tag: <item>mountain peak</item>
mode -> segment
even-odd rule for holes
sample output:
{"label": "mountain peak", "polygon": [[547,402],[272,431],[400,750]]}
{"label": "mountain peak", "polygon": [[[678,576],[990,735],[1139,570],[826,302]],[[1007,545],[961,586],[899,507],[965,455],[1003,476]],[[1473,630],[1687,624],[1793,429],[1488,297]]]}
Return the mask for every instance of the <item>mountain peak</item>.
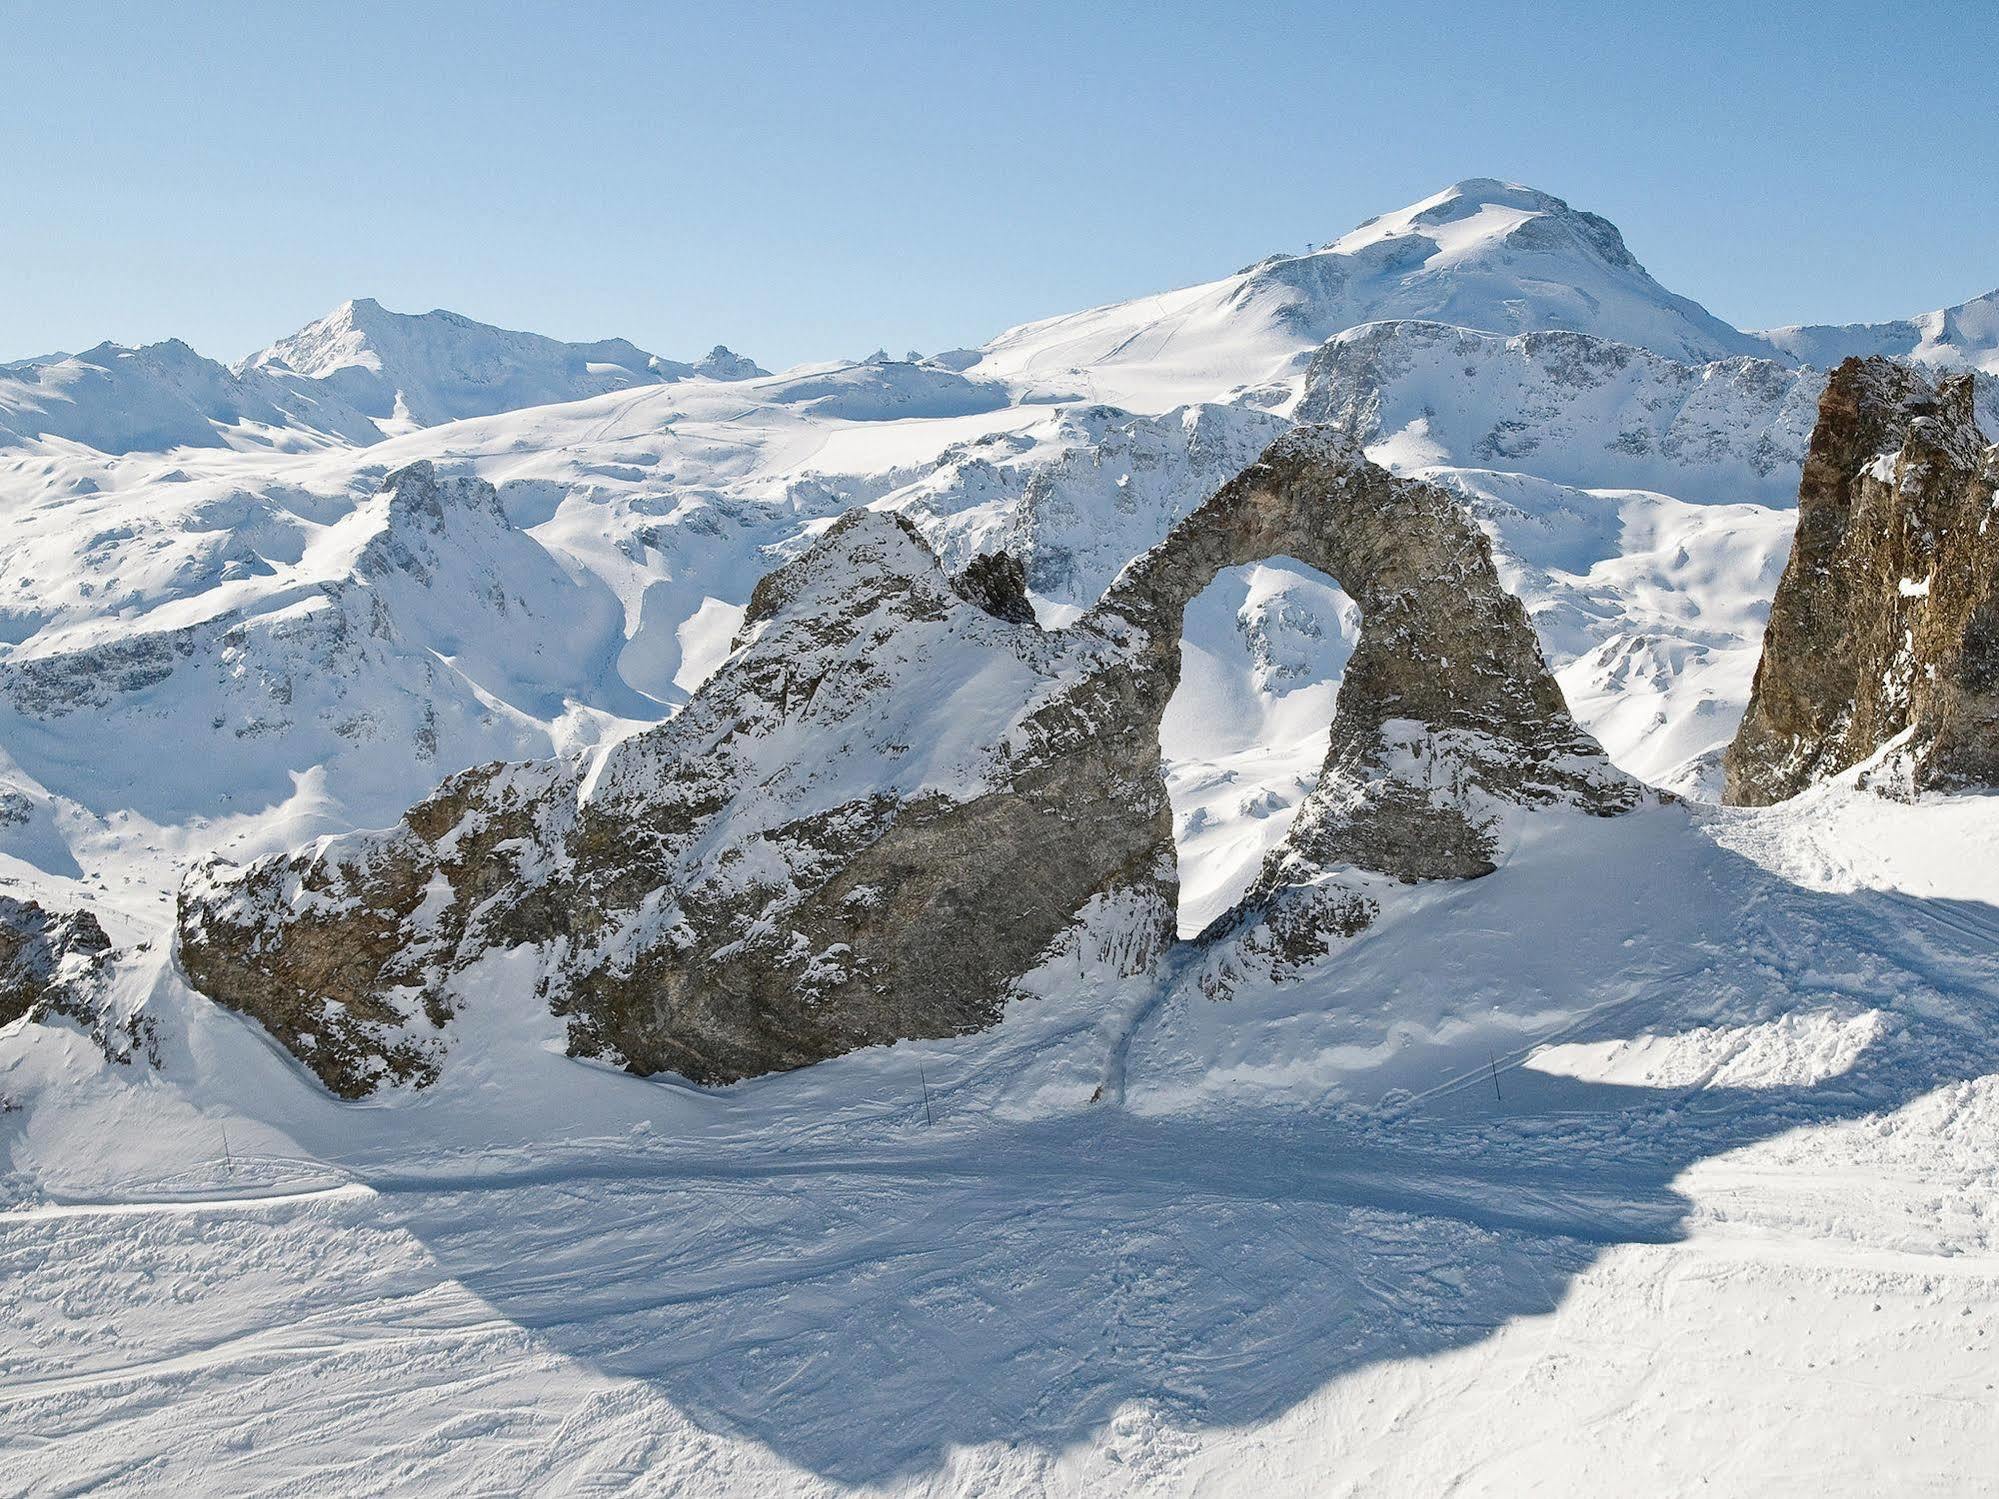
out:
{"label": "mountain peak", "polygon": [[1491,178],[1468,178],[1400,210],[1369,219],[1319,253],[1355,255],[1385,241],[1419,237],[1437,245],[1436,255],[1457,259],[1524,236],[1526,249],[1554,248],[1565,239],[1615,270],[1643,272],[1614,224],[1598,215],[1574,209],[1563,199],[1530,186]]}
{"label": "mountain peak", "polygon": [[239,374],[255,370],[321,382],[370,419],[426,426],[527,407],[583,399],[617,390],[684,379],[697,374],[719,379],[743,379],[766,372],[720,345],[697,365],[661,358],[622,338],[575,343],[489,325],[445,308],[412,315],[389,310],[374,298],[356,298],[239,364]]}
{"label": "mountain peak", "polygon": [[1009,329],[984,349],[980,373],[1023,382],[1050,395],[1079,393],[1141,411],[1158,412],[1189,401],[1237,400],[1281,408],[1294,399],[1312,354],[1326,340],[1366,322],[1436,322],[1506,336],[1548,330],[1584,333],[1695,364],[1736,356],[1769,357],[1772,348],[1659,285],[1630,252],[1615,224],[1537,188],[1494,178],[1468,178],[1396,211],[1371,218],[1334,242],[1302,255],[1275,255],[1221,280]]}
{"label": "mountain peak", "polygon": [[740,355],[725,345],[719,343],[691,367],[696,375],[718,380],[739,380],[761,377],[770,373],[746,356]]}

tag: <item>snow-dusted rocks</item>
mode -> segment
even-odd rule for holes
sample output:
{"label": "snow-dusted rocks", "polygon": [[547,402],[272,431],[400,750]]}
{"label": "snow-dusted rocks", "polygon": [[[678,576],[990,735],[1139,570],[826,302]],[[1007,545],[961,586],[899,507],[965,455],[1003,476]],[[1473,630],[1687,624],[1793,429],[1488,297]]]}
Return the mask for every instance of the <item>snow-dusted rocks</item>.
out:
{"label": "snow-dusted rocks", "polygon": [[1002,549],[1022,559],[1035,595],[1075,611],[1091,606],[1127,562],[1163,539],[1174,523],[1250,463],[1291,424],[1271,413],[1240,407],[1206,404],[1181,408],[1150,418],[1099,404],[1064,408],[1021,430],[995,432],[945,450],[922,475],[893,492],[887,500],[910,517],[952,566],[982,552]]}
{"label": "snow-dusted rocks", "polygon": [[1393,462],[1521,471],[1568,485],[1651,489],[1694,501],[1789,501],[1825,379],[1820,371],[1748,356],[1693,364],[1583,332],[1537,331],[1507,337],[1433,322],[1368,323],[1334,337],[1314,356],[1298,411],[1300,420],[1330,423]]}
{"label": "snow-dusted rocks", "polygon": [[741,648],[676,719],[618,744],[589,767],[500,766],[455,777],[387,834],[359,834],[242,868],[211,866],[182,892],[181,962],[200,989],[259,1018],[340,1094],[435,1076],[449,1019],[472,997],[456,978],[483,957],[531,946],[540,990],[568,1023],[571,1053],[712,1082],[806,1064],[867,1044],[976,1030],[996,1021],[1014,987],[1060,943],[1142,967],[1172,939],[1175,885],[1171,817],[1160,767],[1159,725],[1178,678],[1182,612],[1224,567],[1289,554],[1338,576],[1364,611],[1320,788],[1260,880],[1253,923],[1294,960],[1368,920],[1367,882],[1468,877],[1487,872],[1507,808],[1559,802],[1614,813],[1636,796],[1568,717],[1518,602],[1502,591],[1484,539],[1445,493],[1378,470],[1327,432],[1288,434],[1131,567],[1076,626],[1048,632],[1031,622],[1019,565],[988,555],[953,580],[912,525],[895,513],[852,511],[752,595]]}
{"label": "snow-dusted rocks", "polygon": [[1974,415],[1974,377],[1966,372],[1933,381],[1920,371],[1879,357],[1847,360],[1834,372],[1822,400],[1799,495],[1798,534],[1777,592],[1747,714],[1727,757],[1727,800],[1753,806],[1777,801],[1893,747],[1899,772],[1915,786],[1999,785],[1999,527],[1999,449],[1988,448]]}
{"label": "snow-dusted rocks", "polygon": [[1614,769],[1568,713],[1519,601],[1501,587],[1487,540],[1450,495],[1434,486],[1388,475],[1331,428],[1297,428],[1119,577],[1095,615],[1134,620],[1145,630],[1161,676],[1177,677],[1181,614],[1221,569],[1275,555],[1291,556],[1333,577],[1360,608],[1360,632],[1342,676],[1327,754],[1316,786],[1239,909],[1219,919],[1214,929],[1292,963],[1308,959],[1371,921],[1380,882],[1472,878],[1489,872],[1511,809],[1560,804],[1611,815],[1636,805],[1639,788]]}
{"label": "snow-dusted rocks", "polygon": [[[1169,884],[1171,843],[1156,775],[1157,736],[1117,735],[1111,644],[1094,634],[1050,635],[967,602],[908,523],[892,513],[855,511],[755,591],[745,647],[673,721],[614,747],[590,772],[511,766],[459,776],[388,835],[361,835],[292,858],[209,872],[183,895],[182,962],[204,991],[260,1017],[338,1092],[355,1096],[387,1078],[422,1081],[432,1073],[457,969],[484,953],[533,943],[550,1003],[569,1018],[571,1051],[714,1082],[809,1062],[872,1042],[976,1029],[996,1019],[1006,986],[1096,897]],[[1154,894],[1152,926],[1162,926],[1171,903]]]}
{"label": "snow-dusted rocks", "polygon": [[62,1027],[82,1034],[107,1064],[129,1065],[142,1058],[151,1063],[159,1061],[157,1028],[151,1015],[129,1009],[118,1013],[105,1001],[118,956],[98,919],[87,909],[61,910],[9,895],[0,895],[0,1028],[20,1019],[40,1027]]}
{"label": "snow-dusted rocks", "polygon": [[112,946],[98,921],[88,912],[53,913],[36,902],[0,895],[0,1025],[39,1012],[62,1012],[75,1007],[75,990]]}

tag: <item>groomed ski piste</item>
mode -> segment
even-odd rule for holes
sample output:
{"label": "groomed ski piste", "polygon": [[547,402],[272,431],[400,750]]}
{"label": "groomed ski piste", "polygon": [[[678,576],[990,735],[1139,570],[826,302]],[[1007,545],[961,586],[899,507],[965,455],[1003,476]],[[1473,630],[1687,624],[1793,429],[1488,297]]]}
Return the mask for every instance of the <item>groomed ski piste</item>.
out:
{"label": "groomed ski piste", "polygon": [[[1476,181],[1275,269],[1007,333],[980,352],[715,379],[627,359],[607,389],[426,426],[407,402],[372,441],[204,415],[218,443],[120,450],[39,434],[0,449],[0,586],[8,591],[1,867],[9,892],[97,912],[121,948],[111,1005],[157,1053],[117,1062],[79,1025],[17,1021],[0,1038],[0,1493],[1371,1494],[1976,1492],[1999,1464],[1999,797],[1882,795],[1857,771],[1764,810],[1713,804],[1788,541],[1813,375],[1786,352],[1888,329],[1736,333],[1607,253],[1554,270],[1503,247],[1554,200]],[[1402,888],[1373,927],[1301,976],[1212,996],[1204,951],[1185,943],[1139,979],[1057,956],[988,1033],[883,1047],[713,1090],[572,1060],[519,952],[484,960],[437,1083],[339,1103],[252,1022],[192,992],[175,966],[171,904],[183,869],[391,821],[442,773],[495,756],[586,755],[675,710],[725,655],[751,585],[853,503],[901,509],[952,562],[1000,543],[1025,550],[1043,619],[1059,623],[1309,403],[1316,350],[1401,318],[1368,400],[1345,414],[1378,460],[1462,492],[1531,614],[1575,714],[1623,768],[1675,794],[1617,819],[1548,813],[1523,821],[1492,876]],[[1181,692],[1164,728],[1188,933],[1233,902],[1311,784],[1353,621],[1336,581],[1280,559],[1226,574],[1189,610]],[[1601,412],[1538,386],[1531,328],[1575,330],[1557,300],[1522,328],[1503,275],[1588,288],[1622,354]],[[500,507],[413,526],[376,493],[381,475],[421,458],[495,483]],[[1436,323],[1463,323],[1482,408],[1443,420]],[[1634,454],[1628,417],[1697,386],[1716,400]],[[347,676],[313,632],[331,619],[390,621]],[[1349,265],[1338,305],[1319,297],[1326,255],[1380,259],[1379,285]],[[467,400],[431,367],[403,383],[448,414]],[[1545,440],[1509,449],[1480,435],[1532,410]],[[1676,431],[1700,461],[1679,491],[1660,452]],[[175,640],[166,675],[102,689]]]}

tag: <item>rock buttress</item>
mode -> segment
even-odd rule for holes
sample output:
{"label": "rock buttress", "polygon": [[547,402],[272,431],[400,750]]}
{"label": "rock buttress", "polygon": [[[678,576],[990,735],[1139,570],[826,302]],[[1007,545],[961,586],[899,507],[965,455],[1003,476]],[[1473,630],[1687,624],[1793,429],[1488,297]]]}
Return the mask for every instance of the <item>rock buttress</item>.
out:
{"label": "rock buttress", "polygon": [[1908,784],[1920,788],[1999,784],[1999,526],[1994,525],[1999,452],[1987,448],[1974,416],[1975,384],[1968,374],[1940,380],[1883,358],[1849,359],[1832,372],[1803,471],[1794,548],[1775,596],[1748,710],[1726,757],[1726,801],[1739,805],[1772,804],[1872,757],[1899,739]]}

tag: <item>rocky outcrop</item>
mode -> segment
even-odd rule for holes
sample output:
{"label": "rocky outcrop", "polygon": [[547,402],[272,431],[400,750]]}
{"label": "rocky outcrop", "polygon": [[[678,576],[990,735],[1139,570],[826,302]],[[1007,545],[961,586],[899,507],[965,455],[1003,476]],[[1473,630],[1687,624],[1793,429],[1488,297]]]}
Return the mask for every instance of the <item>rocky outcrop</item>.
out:
{"label": "rocky outcrop", "polygon": [[1028,590],[1027,575],[1024,563],[1010,553],[1003,551],[978,555],[954,577],[954,586],[960,595],[996,618],[1017,624],[1033,624],[1036,618]]}
{"label": "rocky outcrop", "polygon": [[1999,498],[1999,450],[1989,449],[1975,419],[1972,377],[1933,378],[1904,364],[1872,358],[1846,360],[1829,379],[1804,467],[1794,548],[1776,594],[1748,711],[1726,758],[1726,800],[1741,805],[1772,804],[1893,747],[1908,786],[1999,785],[1999,528],[1992,524]]}
{"label": "rocky outcrop", "polygon": [[1334,577],[1361,608],[1361,633],[1342,676],[1328,750],[1318,783],[1242,903],[1207,934],[1253,932],[1291,963],[1325,950],[1327,938],[1350,935],[1372,920],[1377,876],[1394,882],[1472,878],[1491,872],[1502,825],[1511,808],[1563,804],[1606,815],[1630,809],[1640,794],[1575,723],[1545,663],[1523,607],[1499,582],[1487,540],[1453,497],[1431,485],[1394,478],[1329,429],[1307,427],[1288,436],[1118,579],[1097,612],[1139,622],[1158,677],[1177,680],[1181,612],[1221,569],[1274,555],[1290,556]]}
{"label": "rocky outcrop", "polygon": [[112,946],[97,918],[87,911],[60,913],[50,911],[35,901],[0,895],[0,1026],[36,1013],[52,1003],[59,1009],[65,1008],[79,979],[94,969]]}
{"label": "rocky outcrop", "polygon": [[745,356],[741,355],[722,344],[718,344],[692,366],[694,373],[705,378],[726,381],[744,380],[766,376],[770,373]]}
{"label": "rocky outcrop", "polygon": [[1111,967],[1142,968],[1171,940],[1176,885],[1170,811],[1160,770],[1159,723],[1178,680],[1182,612],[1222,568],[1284,554],[1332,573],[1362,607],[1361,635],[1344,678],[1324,777],[1255,893],[1259,930],[1282,929],[1289,953],[1365,922],[1372,907],[1346,883],[1473,876],[1489,870],[1507,809],[1558,802],[1613,813],[1637,797],[1569,718],[1518,603],[1501,589],[1484,537],[1441,490],[1390,476],[1321,430],[1288,434],[1127,570],[1083,620],[1057,632],[1033,624],[1019,563],[993,554],[952,578],[909,522],[887,511],[853,511],[754,591],[736,652],[679,716],[581,767],[498,765],[456,776],[390,831],[329,841],[287,858],[205,868],[182,891],[179,953],[190,980],[221,1003],[252,1013],[343,1097],[436,1076],[467,968],[493,953],[532,948],[541,996],[568,1021],[570,1052],[713,1083],[806,1064],[867,1044],[976,1030],[995,1022],[1018,981],[1058,947],[1086,946]]}

